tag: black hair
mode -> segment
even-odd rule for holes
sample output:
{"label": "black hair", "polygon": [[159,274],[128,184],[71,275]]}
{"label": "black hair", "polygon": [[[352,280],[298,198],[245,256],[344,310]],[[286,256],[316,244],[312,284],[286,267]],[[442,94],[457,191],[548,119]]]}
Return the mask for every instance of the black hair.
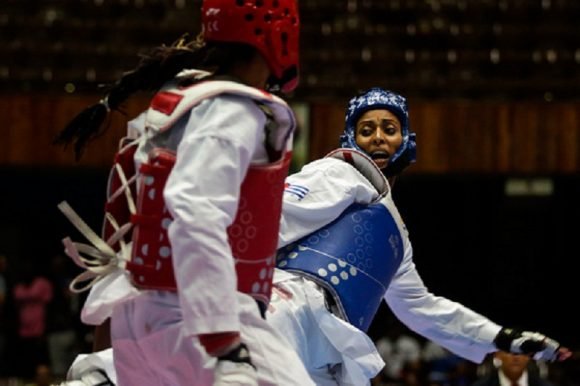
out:
{"label": "black hair", "polygon": [[106,92],[104,98],[97,103],[86,108],[70,121],[67,125],[55,138],[53,144],[68,146],[73,141],[76,160],[80,159],[86,146],[89,142],[105,132],[109,125],[108,118],[110,111],[115,110],[119,111],[122,104],[132,95],[140,91],[154,92],[160,89],[163,85],[185,69],[195,69],[207,71],[216,76],[224,76],[228,74],[233,66],[238,63],[248,62],[257,52],[252,46],[241,43],[211,42],[206,43],[200,36],[186,43],[184,36],[170,46],[163,45],[152,49],[149,53],[143,54],[136,68],[126,73],[114,83],[106,86]]}

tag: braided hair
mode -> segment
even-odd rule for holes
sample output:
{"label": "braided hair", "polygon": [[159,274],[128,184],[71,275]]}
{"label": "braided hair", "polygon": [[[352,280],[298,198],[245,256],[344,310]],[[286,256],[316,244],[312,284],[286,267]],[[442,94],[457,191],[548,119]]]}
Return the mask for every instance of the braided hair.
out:
{"label": "braided hair", "polygon": [[235,64],[249,61],[256,53],[254,48],[243,43],[215,42],[204,42],[200,34],[196,39],[186,42],[187,34],[170,46],[161,45],[142,55],[137,67],[126,73],[116,82],[105,87],[106,91],[104,97],[97,103],[86,108],[70,121],[63,130],[59,132],[53,141],[53,144],[66,146],[74,142],[75,159],[79,161],[88,143],[104,133],[109,127],[109,113],[114,110],[119,111],[122,104],[134,94],[141,91],[148,92],[154,92],[160,89],[163,85],[185,69],[193,68],[210,72],[215,76],[227,75]]}

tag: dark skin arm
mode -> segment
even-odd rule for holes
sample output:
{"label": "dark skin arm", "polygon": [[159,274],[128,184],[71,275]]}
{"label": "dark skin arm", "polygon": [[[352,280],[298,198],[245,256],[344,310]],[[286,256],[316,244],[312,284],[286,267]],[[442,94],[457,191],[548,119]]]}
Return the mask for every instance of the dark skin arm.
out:
{"label": "dark skin arm", "polygon": [[93,352],[101,351],[111,347],[110,326],[110,318],[106,319],[101,325],[96,326],[94,331]]}

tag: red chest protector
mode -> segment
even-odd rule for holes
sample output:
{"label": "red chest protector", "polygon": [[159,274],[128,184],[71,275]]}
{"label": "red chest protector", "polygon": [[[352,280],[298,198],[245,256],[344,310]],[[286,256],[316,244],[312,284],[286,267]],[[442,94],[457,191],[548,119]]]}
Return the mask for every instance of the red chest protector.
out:
{"label": "red chest protector", "polygon": [[[59,203],[59,208],[92,245],[74,242],[67,237],[63,240],[65,251],[84,271],[73,280],[70,288],[75,292],[84,291],[108,274],[120,268],[126,268],[138,288],[176,291],[176,286],[167,231],[172,219],[165,206],[162,193],[175,161],[175,155],[168,149],[155,149],[145,163],[141,164],[139,171],[135,170],[135,153],[142,144],[147,145],[152,136],[170,129],[176,121],[203,100],[224,93],[249,97],[263,106],[271,120],[269,143],[274,151],[283,155],[269,165],[251,166],[242,184],[236,218],[228,229],[229,242],[235,259],[239,290],[250,295],[267,305],[270,296],[282,203],[283,189],[291,158],[292,132],[296,126],[295,117],[286,103],[278,97],[263,91],[228,81],[205,81],[192,86],[182,87],[170,84],[157,94],[142,123],[137,124],[123,141],[110,174],[105,209],[105,219],[100,237],[82,220],[66,202]],[[188,71],[183,77],[205,77],[206,72]],[[137,203],[134,202],[136,182],[139,184]],[[133,247],[129,250],[127,242],[131,237]],[[86,286],[80,287],[80,283],[87,282]],[[141,125],[147,130],[141,131]]]}
{"label": "red chest protector", "polygon": [[[241,187],[241,194],[236,218],[228,230],[229,241],[236,264],[239,291],[250,295],[267,304],[270,298],[281,211],[284,182],[287,175],[292,153],[287,152],[284,158],[272,164],[251,166]],[[172,152],[157,148],[152,155],[149,163],[142,164],[140,168],[141,178],[136,214],[131,217],[134,224],[132,256],[126,267],[131,274],[135,285],[140,288],[175,291],[176,285],[167,230],[172,220],[171,215],[167,210],[161,193],[175,161],[175,156]]]}
{"label": "red chest protector", "polygon": [[[171,87],[163,90],[155,97],[147,114],[147,125],[150,130],[161,133],[170,129],[177,120],[203,99],[223,93],[239,95],[253,99],[269,108],[276,126],[273,145],[283,155],[277,161],[266,165],[251,165],[242,184],[236,218],[228,229],[228,239],[235,262],[239,291],[250,295],[268,305],[270,297],[282,204],[283,189],[291,158],[291,133],[295,126],[294,116],[286,103],[274,95],[229,81],[209,81],[199,83],[191,87]],[[130,217],[134,227],[131,259],[126,265],[137,288],[176,291],[171,249],[167,233],[172,218],[165,205],[162,192],[175,162],[175,153],[168,149],[157,148],[150,153],[148,162],[141,164],[139,172],[139,187],[135,214]]]}

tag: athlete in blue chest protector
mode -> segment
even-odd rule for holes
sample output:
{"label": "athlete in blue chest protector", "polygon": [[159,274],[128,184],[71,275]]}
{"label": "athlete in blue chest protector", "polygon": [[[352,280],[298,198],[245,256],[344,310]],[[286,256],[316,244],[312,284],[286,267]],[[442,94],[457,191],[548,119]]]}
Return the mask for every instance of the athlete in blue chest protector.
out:
{"label": "athlete in blue chest protector", "polygon": [[487,354],[499,349],[532,355],[536,358],[550,360],[564,360],[571,354],[557,342],[541,334],[504,328],[458,303],[430,293],[419,276],[412,258],[413,254],[407,230],[392,199],[390,185],[398,174],[415,159],[415,135],[410,130],[406,98],[386,90],[374,88],[350,100],[346,113],[346,125],[340,140],[341,147],[324,158],[309,163],[300,172],[287,177],[280,236],[274,294],[267,317],[272,324],[284,333],[301,356],[317,385],[364,385],[379,372],[384,365],[373,344],[365,333],[383,298],[398,318],[411,329],[457,354],[474,362],[481,362]]}

